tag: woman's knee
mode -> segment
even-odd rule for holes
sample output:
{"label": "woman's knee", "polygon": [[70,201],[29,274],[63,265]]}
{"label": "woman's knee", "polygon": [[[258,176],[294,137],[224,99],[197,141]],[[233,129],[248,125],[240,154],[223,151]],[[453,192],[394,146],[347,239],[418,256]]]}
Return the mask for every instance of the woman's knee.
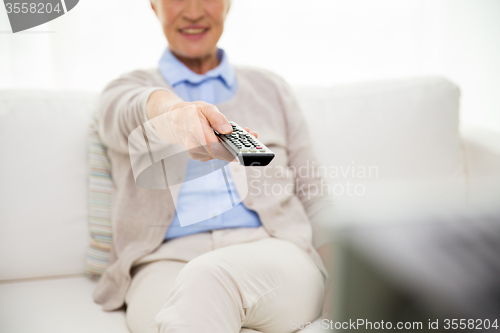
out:
{"label": "woman's knee", "polygon": [[177,282],[192,282],[203,281],[207,282],[209,281],[213,282],[222,281],[230,279],[232,275],[228,266],[223,261],[213,257],[214,256],[200,256],[186,264],[184,268],[180,271]]}
{"label": "woman's knee", "polygon": [[179,274],[174,288],[169,298],[169,303],[174,304],[178,302],[190,301],[201,300],[212,303],[216,298],[218,306],[228,306],[237,311],[242,311],[243,303],[241,296],[241,288],[239,284],[238,279],[233,273],[228,265],[222,260],[213,256],[208,256],[204,258],[199,257],[186,264]]}

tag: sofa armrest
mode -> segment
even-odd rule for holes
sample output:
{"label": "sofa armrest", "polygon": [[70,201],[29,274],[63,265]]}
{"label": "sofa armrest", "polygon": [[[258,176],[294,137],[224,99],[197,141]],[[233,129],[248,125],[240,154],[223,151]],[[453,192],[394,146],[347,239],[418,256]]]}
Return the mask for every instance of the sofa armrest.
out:
{"label": "sofa armrest", "polygon": [[464,150],[468,185],[468,202],[471,208],[475,211],[486,213],[500,214],[500,132],[473,126],[461,126],[460,130],[462,142]]}
{"label": "sofa armrest", "polygon": [[478,127],[466,126],[461,126],[460,131],[463,145],[465,152],[467,170],[469,177],[482,177],[500,176],[500,132],[495,131]]}

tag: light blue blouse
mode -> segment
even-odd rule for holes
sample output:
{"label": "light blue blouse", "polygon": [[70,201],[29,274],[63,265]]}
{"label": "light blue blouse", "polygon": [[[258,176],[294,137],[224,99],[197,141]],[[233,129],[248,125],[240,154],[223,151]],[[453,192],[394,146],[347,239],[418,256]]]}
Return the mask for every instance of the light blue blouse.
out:
{"label": "light blue blouse", "polygon": [[[181,187],[176,206],[176,214],[164,238],[170,239],[215,229],[242,227],[261,227],[260,219],[255,212],[244,207],[237,193],[226,162],[218,160],[203,162],[195,160],[189,160],[185,181]],[[193,101],[200,100],[212,104],[224,102],[233,97],[238,87],[234,68],[230,65],[224,51],[220,48],[217,53],[221,63],[215,68],[202,75],[194,73],[181,62],[167,48],[159,62],[159,69],[162,75],[184,101]],[[227,179],[227,185],[221,169],[224,168]]]}

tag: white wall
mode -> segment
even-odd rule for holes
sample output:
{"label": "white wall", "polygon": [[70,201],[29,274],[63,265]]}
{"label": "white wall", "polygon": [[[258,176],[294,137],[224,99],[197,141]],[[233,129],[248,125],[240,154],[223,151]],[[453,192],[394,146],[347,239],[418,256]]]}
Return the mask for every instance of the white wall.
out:
{"label": "white wall", "polygon": [[[462,90],[462,121],[500,130],[500,0],[233,0],[233,7],[227,22],[226,31],[220,43],[234,63],[265,67],[282,75],[293,85],[327,85],[365,80],[434,74],[445,76],[459,84]],[[45,88],[98,90],[119,74],[136,68],[151,67],[155,65],[166,43],[147,0],[81,0],[77,7],[67,14],[51,22],[23,33],[11,34],[4,7],[0,5],[0,87],[41,87]]]}

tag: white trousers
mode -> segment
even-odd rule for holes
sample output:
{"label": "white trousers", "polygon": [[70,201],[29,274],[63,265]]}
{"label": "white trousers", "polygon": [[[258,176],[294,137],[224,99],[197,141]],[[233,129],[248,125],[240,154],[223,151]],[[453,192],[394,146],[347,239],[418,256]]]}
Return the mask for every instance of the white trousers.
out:
{"label": "white trousers", "polygon": [[[324,280],[322,274],[305,252],[290,242],[270,237],[257,237],[257,240],[242,242],[242,238],[230,234],[213,232],[193,235],[173,240],[178,244],[171,244],[153,254],[136,271],[126,297],[127,308],[126,319],[129,329],[134,333],[171,333],[175,332],[192,333],[285,332],[293,332],[292,322],[305,322],[312,321],[320,315],[324,293]],[[182,243],[191,251],[190,255],[195,257],[189,261],[176,251],[182,251]],[[223,237],[230,237],[238,243],[233,245]],[[203,253],[199,255],[192,245]]]}

